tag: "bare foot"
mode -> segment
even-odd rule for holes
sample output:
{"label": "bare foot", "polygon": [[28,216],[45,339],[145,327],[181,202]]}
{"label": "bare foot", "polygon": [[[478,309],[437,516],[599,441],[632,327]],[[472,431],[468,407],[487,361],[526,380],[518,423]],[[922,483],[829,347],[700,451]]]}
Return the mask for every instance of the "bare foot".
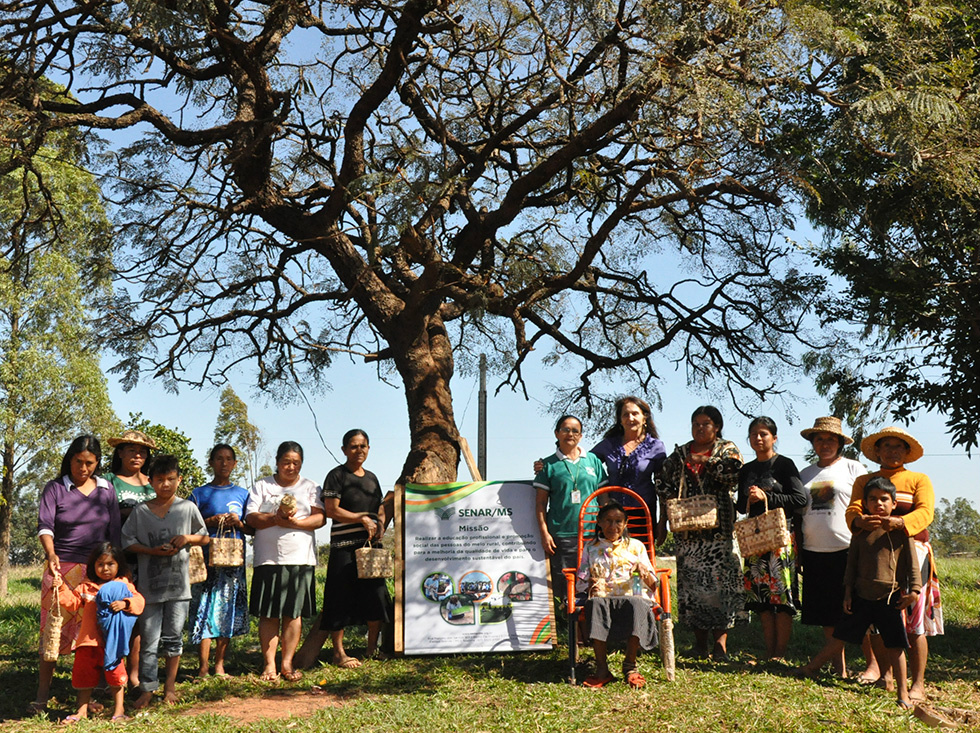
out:
{"label": "bare foot", "polygon": [[133,709],[136,710],[142,709],[151,703],[153,698],[153,693],[148,691],[144,691],[140,696],[133,704]]}
{"label": "bare foot", "polygon": [[164,695],[163,702],[168,705],[174,705],[179,703],[179,699],[177,693],[174,691],[166,691]]}
{"label": "bare foot", "polygon": [[302,672],[295,670],[291,670],[283,669],[282,674],[283,678],[291,682],[295,682],[301,680],[303,676]]}
{"label": "bare foot", "polygon": [[204,667],[200,667],[197,673],[197,677],[203,678],[207,677],[209,673],[209,668],[205,666]]}
{"label": "bare foot", "polygon": [[230,676],[226,672],[222,663],[217,663],[214,668],[214,675],[218,677],[225,677]]}
{"label": "bare foot", "polygon": [[928,699],[924,688],[914,686],[909,689],[908,696],[912,702],[924,702]]}
{"label": "bare foot", "polygon": [[361,663],[358,659],[344,655],[342,656],[334,656],[332,660],[333,664],[343,669],[351,669],[360,667]]}
{"label": "bare foot", "polygon": [[260,676],[260,680],[265,681],[275,681],[280,677],[274,668],[272,669],[265,669]]}

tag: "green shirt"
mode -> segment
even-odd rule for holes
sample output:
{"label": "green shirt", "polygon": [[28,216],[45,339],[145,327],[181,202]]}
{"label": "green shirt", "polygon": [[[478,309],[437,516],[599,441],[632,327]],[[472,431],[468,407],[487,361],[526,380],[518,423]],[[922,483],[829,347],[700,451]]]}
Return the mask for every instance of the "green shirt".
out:
{"label": "green shirt", "polygon": [[143,486],[135,486],[124,481],[121,478],[110,472],[104,472],[104,478],[111,482],[117,494],[117,500],[121,503],[127,499],[132,500],[139,504],[149,500],[155,498],[155,492],[151,485],[147,484]]}
{"label": "green shirt", "polygon": [[552,537],[578,537],[578,518],[582,502],[593,492],[606,482],[607,476],[604,464],[601,459],[591,452],[585,452],[574,462],[559,452],[544,459],[544,467],[535,477],[533,487],[549,492],[548,506],[546,517],[548,530]]}

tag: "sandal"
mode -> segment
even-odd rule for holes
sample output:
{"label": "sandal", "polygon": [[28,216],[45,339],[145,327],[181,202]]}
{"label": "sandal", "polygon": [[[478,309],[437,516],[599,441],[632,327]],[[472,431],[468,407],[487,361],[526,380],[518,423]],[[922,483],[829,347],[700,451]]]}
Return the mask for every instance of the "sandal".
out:
{"label": "sandal", "polygon": [[296,670],[291,670],[287,671],[283,671],[282,676],[285,680],[291,682],[295,682],[301,680],[303,676],[303,672]]}
{"label": "sandal", "polygon": [[582,684],[585,687],[596,689],[601,688],[615,680],[615,678],[610,672],[604,677],[599,677],[595,675],[591,675],[584,680]]}
{"label": "sandal", "polygon": [[73,725],[79,722],[82,719],[77,715],[69,715],[61,721],[61,725]]}
{"label": "sandal", "polygon": [[626,682],[631,689],[640,689],[645,686],[646,682],[645,678],[635,669],[628,672],[624,672]]}
{"label": "sandal", "polygon": [[912,711],[915,705],[911,702],[903,700],[897,700],[896,705],[903,711]]}
{"label": "sandal", "polygon": [[127,715],[123,714],[121,715],[115,715],[111,717],[111,722],[126,722],[132,719]]}

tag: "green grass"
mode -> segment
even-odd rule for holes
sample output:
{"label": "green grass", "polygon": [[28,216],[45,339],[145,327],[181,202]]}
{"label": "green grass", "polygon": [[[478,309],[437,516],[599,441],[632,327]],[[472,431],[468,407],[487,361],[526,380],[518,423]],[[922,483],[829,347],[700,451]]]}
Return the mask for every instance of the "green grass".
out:
{"label": "green grass", "polygon": [[[598,692],[564,683],[565,656],[560,648],[548,653],[420,657],[369,663],[359,670],[339,670],[325,665],[295,685],[267,685],[245,675],[259,668],[256,636],[237,642],[230,656],[231,669],[241,677],[179,683],[183,703],[172,710],[156,707],[128,727],[144,730],[166,726],[167,732],[193,731],[310,731],[468,730],[473,731],[691,731],[906,731],[925,726],[897,712],[892,694],[830,679],[803,682],[753,663],[764,650],[757,620],[730,633],[731,664],[698,662],[685,655],[693,640],[683,627],[676,628],[678,656],[677,682],[666,683],[657,654],[641,657],[640,666],[649,683],[637,693],[618,683]],[[927,683],[937,704],[980,710],[980,587],[980,560],[955,560],[940,562],[947,635],[931,639]],[[8,601],[0,606],[0,713],[3,731],[51,730],[53,723],[39,718],[25,719],[22,712],[35,693],[39,569],[17,569]],[[341,702],[292,719],[289,723],[263,719],[242,723],[206,712],[208,704],[229,697],[257,698],[277,690],[305,691],[318,684]],[[789,655],[794,663],[803,663],[823,643],[820,630],[796,625]],[[60,666],[54,684],[53,719],[74,710],[68,658]],[[117,730],[106,721],[92,721],[78,726],[85,731]],[[187,649],[181,672],[189,675],[196,668],[194,650]],[[363,636],[353,633],[350,647],[363,649]],[[289,698],[275,698],[280,709],[289,709]],[[860,665],[859,651],[848,649],[855,666]]]}

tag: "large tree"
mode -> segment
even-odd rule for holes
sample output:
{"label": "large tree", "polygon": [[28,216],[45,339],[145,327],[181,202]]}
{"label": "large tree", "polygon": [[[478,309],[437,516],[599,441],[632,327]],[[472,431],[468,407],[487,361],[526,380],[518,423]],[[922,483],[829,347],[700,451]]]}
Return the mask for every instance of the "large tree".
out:
{"label": "large tree", "polygon": [[222,390],[219,403],[219,411],[216,421],[214,436],[215,444],[225,443],[234,447],[238,458],[236,471],[233,478],[241,481],[244,486],[253,486],[258,479],[267,474],[260,473],[260,458],[259,451],[262,444],[261,430],[249,421],[247,405],[229,385]]}
{"label": "large tree", "polygon": [[[0,510],[0,596],[6,596],[13,510],[18,503],[35,504],[39,486],[56,476],[65,444],[80,432],[101,433],[118,425],[111,407],[89,318],[97,304],[110,296],[111,232],[94,178],[79,167],[86,154],[75,131],[67,129],[45,138],[45,144],[28,149],[19,145],[25,120],[12,113],[0,115],[0,166],[5,171],[0,178],[0,456],[2,463]],[[41,88],[53,94],[49,85],[42,82]]]}
{"label": "large tree", "polygon": [[[459,450],[450,385],[458,360],[484,349],[512,387],[523,388],[522,368],[533,352],[578,378],[565,397],[593,404],[596,377],[613,369],[653,394],[660,369],[681,368],[691,383],[766,394],[785,380],[773,367],[792,363],[792,340],[802,336],[800,318],[820,282],[788,267],[780,231],[788,222],[782,196],[792,172],[761,153],[784,102],[778,96],[805,63],[783,10],[767,0],[728,2],[527,0],[212,1],[96,0],[80,3],[0,2],[0,98],[24,114],[35,141],[66,128],[119,134],[100,171],[115,181],[113,202],[128,249],[118,267],[127,284],[116,304],[112,325],[120,372],[131,385],[144,369],[173,383],[217,381],[242,363],[255,364],[262,387],[309,382],[341,354],[362,355],[404,384],[412,443],[400,479],[436,481],[455,479]],[[46,99],[34,91],[40,74],[57,75],[77,97]]]}
{"label": "large tree", "polygon": [[825,231],[828,246],[814,252],[816,260],[841,277],[845,286],[824,304],[825,319],[857,329],[872,345],[858,354],[845,352],[832,360],[814,360],[826,367],[822,380],[848,404],[863,404],[872,412],[908,420],[922,407],[944,412],[954,443],[974,447],[980,435],[980,97],[980,13],[975,3],[958,0],[874,1],[820,0],[811,4],[811,30],[806,40],[816,59],[806,92],[785,118],[784,132],[768,150],[796,159],[808,216]]}

